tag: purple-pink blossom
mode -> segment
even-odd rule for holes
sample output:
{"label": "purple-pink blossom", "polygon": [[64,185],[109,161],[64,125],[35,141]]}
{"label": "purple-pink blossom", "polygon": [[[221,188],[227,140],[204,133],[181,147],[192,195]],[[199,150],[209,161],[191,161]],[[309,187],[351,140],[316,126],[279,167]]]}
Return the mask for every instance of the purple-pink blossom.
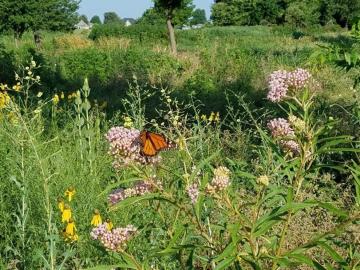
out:
{"label": "purple-pink blossom", "polygon": [[211,182],[207,184],[206,188],[206,192],[211,194],[214,193],[224,191],[229,185],[230,187],[230,170],[227,168],[223,166],[217,167],[219,168],[214,169],[214,176],[211,181]]}
{"label": "purple-pink blossom", "polygon": [[282,118],[277,118],[270,120],[267,125],[270,130],[272,135],[274,138],[283,137],[294,137],[295,135],[294,131],[291,126],[290,124],[286,119]]}
{"label": "purple-pink blossom", "polygon": [[113,251],[118,251],[123,248],[126,244],[127,241],[132,238],[137,231],[137,230],[133,225],[129,225],[123,228],[119,227],[109,230],[107,228],[106,223],[102,223],[104,224],[101,224],[97,227],[93,229],[92,230],[90,234],[93,239],[96,240],[100,241],[101,244],[107,249]]}
{"label": "purple-pink blossom", "polygon": [[156,163],[160,161],[160,157],[145,157],[141,155],[140,131],[136,129],[132,128],[118,127],[112,127],[106,135],[106,139],[107,139],[110,145],[109,149],[109,153],[113,156],[114,160],[113,164],[114,168],[118,169],[122,167],[133,163],[142,164]]}
{"label": "purple-pink blossom", "polygon": [[267,125],[271,132],[273,138],[277,139],[281,147],[287,152],[291,152],[297,155],[300,153],[300,147],[298,143],[293,139],[297,138],[295,137],[295,133],[290,123],[286,119],[282,118],[277,118],[270,120]]}
{"label": "purple-pink blossom", "polygon": [[192,203],[195,204],[197,201],[199,194],[200,194],[198,184],[196,183],[194,183],[190,185],[187,189],[188,190],[186,190],[189,197]]}
{"label": "purple-pink blossom", "polygon": [[124,189],[120,188],[113,191],[113,192],[109,194],[108,198],[109,204],[113,205],[127,198],[144,195],[144,194],[152,192],[155,188],[155,184],[153,182],[149,181],[142,181],[133,186],[134,187]]}
{"label": "purple-pink blossom", "polygon": [[283,70],[274,71],[274,72],[270,74],[268,81],[269,93],[268,91],[267,97],[270,101],[275,102],[281,102],[284,98],[288,96],[290,90],[296,91],[302,89],[307,86],[310,80],[311,76],[310,72],[306,70],[301,68],[297,68],[297,69],[291,72]]}

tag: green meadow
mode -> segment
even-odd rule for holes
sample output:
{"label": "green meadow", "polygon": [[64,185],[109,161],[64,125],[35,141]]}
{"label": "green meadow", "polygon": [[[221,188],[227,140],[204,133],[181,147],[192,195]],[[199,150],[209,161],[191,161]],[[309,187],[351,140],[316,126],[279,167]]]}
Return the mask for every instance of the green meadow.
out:
{"label": "green meadow", "polygon": [[[176,30],[178,52],[176,56],[169,52],[166,29],[132,25],[127,29],[102,28],[95,31],[77,30],[73,33],[42,32],[42,44],[35,46],[32,33],[26,32],[16,45],[12,35],[0,36],[0,269],[307,269],[360,269],[360,176],[359,135],[360,111],[359,72],[360,46],[356,33],[335,26],[317,27],[304,29],[282,26],[206,26],[200,29]],[[145,141],[140,134],[143,129],[164,139],[162,147],[149,136]],[[280,96],[276,101],[269,100],[269,90]],[[276,70],[283,70],[281,74],[270,76]]]}

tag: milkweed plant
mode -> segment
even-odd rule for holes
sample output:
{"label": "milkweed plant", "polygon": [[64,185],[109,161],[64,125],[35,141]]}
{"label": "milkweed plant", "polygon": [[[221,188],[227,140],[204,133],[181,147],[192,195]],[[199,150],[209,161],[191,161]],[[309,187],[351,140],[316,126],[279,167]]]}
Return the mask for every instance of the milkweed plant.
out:
{"label": "milkweed plant", "polygon": [[[188,126],[185,115],[178,110],[179,104],[171,99],[164,89],[161,93],[170,112],[168,120],[172,136],[177,138],[176,161],[173,155],[165,153],[152,157],[146,157],[140,154],[139,130],[129,124],[111,128],[106,136],[109,144],[109,153],[113,159],[113,166],[119,177],[119,183],[127,184],[108,191],[108,203],[110,211],[122,213],[126,208],[145,207],[157,215],[160,221],[147,220],[142,224],[130,224],[116,232],[116,238],[101,224],[90,233],[94,239],[110,233],[108,242],[102,241],[104,248],[121,256],[122,267],[134,269],[161,269],[161,263],[156,258],[168,256],[182,269],[296,269],[301,265],[316,269],[354,269],[359,266],[359,254],[356,240],[349,241],[347,246],[340,252],[333,243],[346,232],[355,234],[359,227],[360,173],[358,165],[331,163],[331,155],[358,152],[353,138],[333,130],[336,120],[329,118],[319,118],[316,114],[317,95],[322,89],[310,72],[299,68],[293,71],[279,70],[269,75],[267,100],[280,108],[280,113],[268,119],[266,124],[257,121],[245,103],[238,98],[255,127],[257,143],[252,155],[253,164],[244,168],[243,163],[229,158],[217,151],[210,155],[194,155],[189,149],[192,143],[197,144],[188,134],[189,128],[197,129],[204,120],[198,116],[194,126]],[[355,180],[356,202],[351,208],[339,207],[336,203],[309,195],[312,181],[321,181],[323,169],[352,171]],[[308,232],[298,241],[294,241],[294,229],[305,215],[312,215],[314,211],[320,211],[332,221],[325,230]],[[129,254],[125,244],[141,237],[149,237],[154,241],[160,241],[161,245],[151,250]],[[208,129],[217,129],[215,120],[214,124],[205,124]],[[129,176],[125,171],[130,172],[131,179],[120,178]],[[320,256],[312,255],[315,248]],[[158,235],[160,239],[153,239],[154,235]],[[160,237],[159,230],[165,234]]]}

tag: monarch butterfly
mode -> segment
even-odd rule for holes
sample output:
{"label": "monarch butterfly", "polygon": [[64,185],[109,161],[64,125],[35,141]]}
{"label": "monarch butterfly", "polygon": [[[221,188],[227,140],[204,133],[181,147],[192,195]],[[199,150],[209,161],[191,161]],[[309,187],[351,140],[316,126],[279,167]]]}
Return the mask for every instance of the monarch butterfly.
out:
{"label": "monarch butterfly", "polygon": [[176,146],[174,142],[169,141],[166,137],[160,134],[154,133],[145,130],[140,133],[140,142],[142,147],[140,151],[141,155],[149,157],[155,156],[159,151],[173,148]]}

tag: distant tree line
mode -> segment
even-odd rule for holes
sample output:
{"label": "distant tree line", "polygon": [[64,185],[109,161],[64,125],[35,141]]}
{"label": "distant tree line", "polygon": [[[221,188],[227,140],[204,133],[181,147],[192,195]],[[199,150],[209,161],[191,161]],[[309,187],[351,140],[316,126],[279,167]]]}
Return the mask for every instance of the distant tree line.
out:
{"label": "distant tree line", "polygon": [[305,27],[315,25],[337,24],[343,27],[348,27],[360,18],[360,0],[216,0],[212,8],[211,18],[214,24],[222,26],[227,25],[248,25],[271,24],[288,24],[300,27]]}

